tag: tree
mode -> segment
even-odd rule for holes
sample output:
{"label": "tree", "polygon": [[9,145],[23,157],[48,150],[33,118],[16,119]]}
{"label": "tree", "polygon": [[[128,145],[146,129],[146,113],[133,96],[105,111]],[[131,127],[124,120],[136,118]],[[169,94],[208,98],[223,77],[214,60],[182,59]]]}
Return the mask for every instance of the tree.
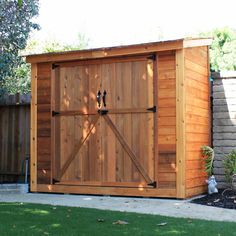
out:
{"label": "tree", "polygon": [[210,56],[211,70],[214,71],[235,70],[236,70],[236,31],[227,27],[223,28],[218,28],[213,30],[213,31],[205,33],[201,33],[201,36],[209,36],[213,38],[213,41],[210,50]]}
{"label": "tree", "polygon": [[70,44],[58,41],[58,40],[51,38],[41,41],[33,39],[30,39],[27,44],[26,48],[23,50],[22,54],[26,55],[31,54],[47,53],[52,52],[59,52],[75,50],[80,50],[86,48],[88,45],[89,40],[87,38],[84,34],[78,33],[76,42]]}
{"label": "tree", "polygon": [[17,80],[16,76],[19,76],[19,70],[17,73],[17,69],[23,65],[24,68],[24,63],[23,58],[19,56],[19,52],[26,47],[27,40],[29,36],[30,31],[34,29],[39,29],[39,25],[34,23],[31,19],[38,14],[38,0],[0,0],[0,79],[1,87],[7,84],[6,81],[9,82],[9,80]]}

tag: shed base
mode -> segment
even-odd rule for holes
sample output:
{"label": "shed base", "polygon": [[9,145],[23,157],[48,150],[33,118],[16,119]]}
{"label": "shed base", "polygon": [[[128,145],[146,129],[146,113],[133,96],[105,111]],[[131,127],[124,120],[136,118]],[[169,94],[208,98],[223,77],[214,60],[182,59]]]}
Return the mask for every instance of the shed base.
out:
{"label": "shed base", "polygon": [[137,188],[132,188],[116,187],[112,187],[80,186],[56,185],[55,185],[38,184],[35,191],[31,189],[32,192],[61,193],[70,194],[82,194],[103,195],[125,196],[151,197],[159,197],[172,198],[176,198],[176,189],[165,189]]}

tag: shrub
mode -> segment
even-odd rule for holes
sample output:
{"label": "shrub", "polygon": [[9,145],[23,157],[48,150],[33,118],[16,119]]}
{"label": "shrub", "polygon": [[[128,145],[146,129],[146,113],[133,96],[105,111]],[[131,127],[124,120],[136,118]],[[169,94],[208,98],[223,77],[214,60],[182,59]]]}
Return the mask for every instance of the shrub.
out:
{"label": "shrub", "polygon": [[202,146],[201,148],[204,159],[205,165],[205,170],[208,176],[214,175],[213,174],[213,167],[214,155],[214,151],[211,147],[207,146]]}
{"label": "shrub", "polygon": [[227,182],[231,183],[232,181],[232,177],[235,173],[236,175],[236,150],[232,150],[229,154],[225,156],[223,161],[223,165],[225,169],[225,178]]}

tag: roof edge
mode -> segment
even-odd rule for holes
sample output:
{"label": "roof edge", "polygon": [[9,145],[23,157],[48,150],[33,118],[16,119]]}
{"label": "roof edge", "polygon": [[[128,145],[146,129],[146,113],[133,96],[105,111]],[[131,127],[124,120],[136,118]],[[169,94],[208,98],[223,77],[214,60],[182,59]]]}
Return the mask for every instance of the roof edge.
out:
{"label": "roof edge", "polygon": [[190,47],[209,45],[210,43],[209,39],[205,39],[201,38],[195,39],[180,39],[164,41],[146,43],[142,44],[137,44],[120,46],[99,48],[71,51],[57,52],[40,54],[30,55],[26,56],[26,61],[30,63],[49,62],[70,61],[77,60],[94,59],[114,57],[120,56],[141,54],[157,52],[163,51],[174,50]]}

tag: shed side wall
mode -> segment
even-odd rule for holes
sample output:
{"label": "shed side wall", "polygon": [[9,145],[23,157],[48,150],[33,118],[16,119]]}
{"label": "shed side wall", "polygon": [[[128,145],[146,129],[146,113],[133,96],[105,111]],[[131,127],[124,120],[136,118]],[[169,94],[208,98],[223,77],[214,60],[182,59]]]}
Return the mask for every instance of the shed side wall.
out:
{"label": "shed side wall", "polygon": [[50,183],[51,171],[51,103],[51,64],[47,63],[39,63],[37,67],[37,146],[39,147],[37,150],[37,184],[46,184]]}
{"label": "shed side wall", "polygon": [[185,72],[186,104],[186,197],[196,195],[202,193],[206,190],[206,182],[205,184],[206,177],[202,160],[201,146],[206,145],[210,145],[210,110],[209,79],[208,49],[205,45],[204,47],[191,48],[185,49]]}
{"label": "shed side wall", "polygon": [[176,188],[176,89],[175,91],[176,83],[176,77],[175,56],[175,52],[171,52],[167,53],[158,55],[158,114],[158,149],[159,153],[158,164],[158,188]]}

